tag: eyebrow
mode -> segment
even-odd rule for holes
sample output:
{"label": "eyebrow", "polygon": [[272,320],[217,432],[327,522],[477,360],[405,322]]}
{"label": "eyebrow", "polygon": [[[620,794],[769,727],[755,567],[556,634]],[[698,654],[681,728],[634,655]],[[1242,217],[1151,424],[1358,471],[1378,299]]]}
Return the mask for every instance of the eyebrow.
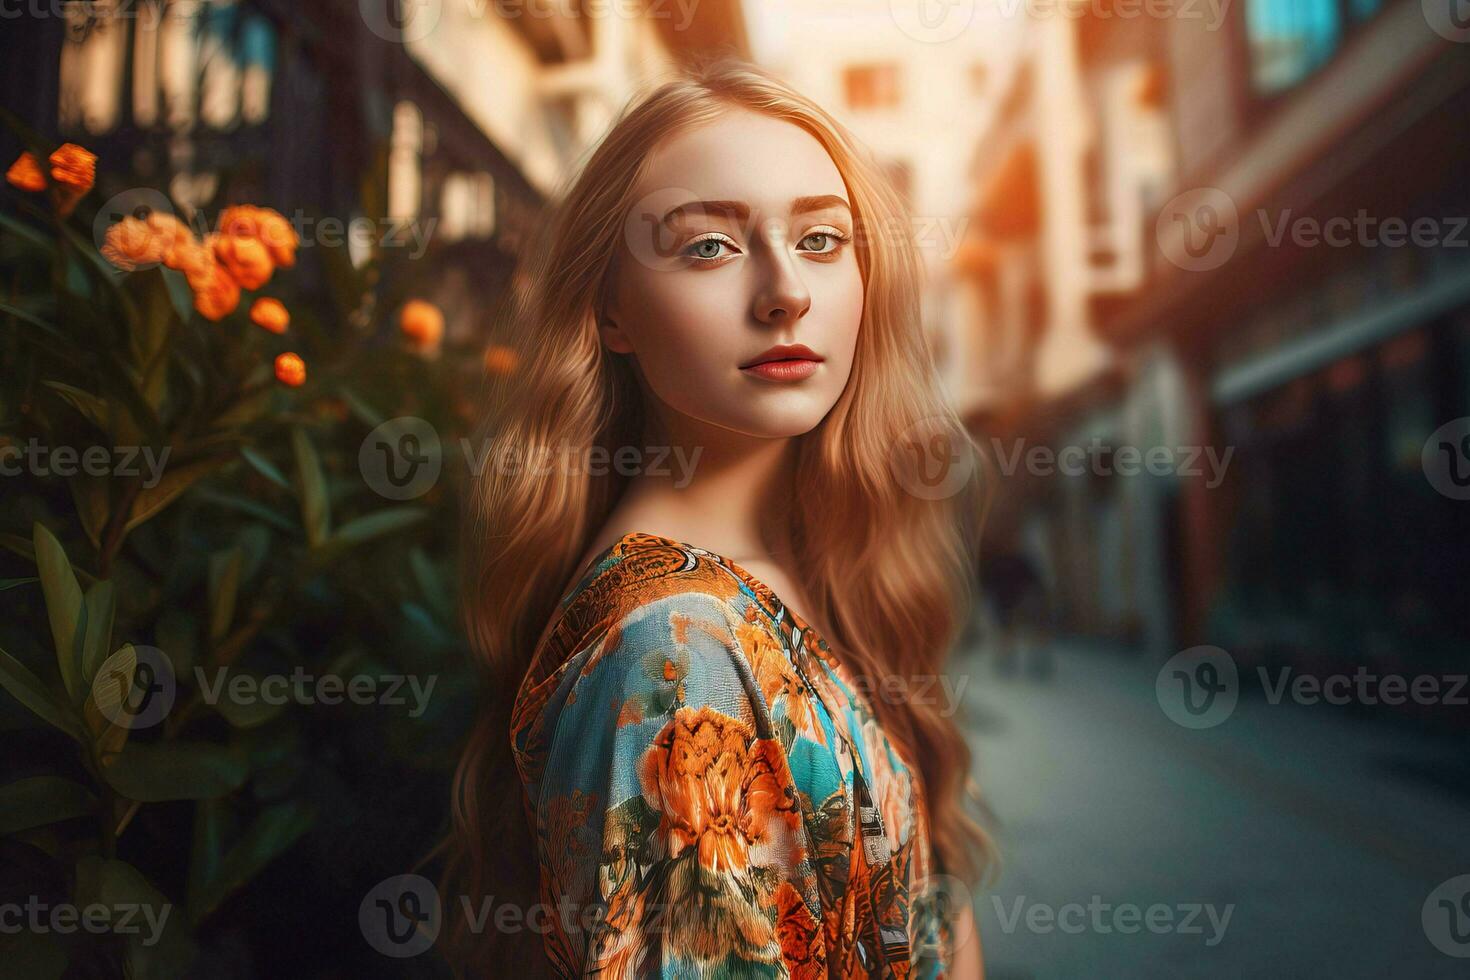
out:
{"label": "eyebrow", "polygon": [[[721,214],[737,220],[744,220],[749,217],[750,209],[746,202],[729,200],[691,201],[672,208],[662,216],[661,223],[667,226],[677,218],[690,214]],[[841,207],[851,211],[850,204],[840,195],[828,194],[798,197],[792,201],[791,214],[800,214],[835,207]]]}

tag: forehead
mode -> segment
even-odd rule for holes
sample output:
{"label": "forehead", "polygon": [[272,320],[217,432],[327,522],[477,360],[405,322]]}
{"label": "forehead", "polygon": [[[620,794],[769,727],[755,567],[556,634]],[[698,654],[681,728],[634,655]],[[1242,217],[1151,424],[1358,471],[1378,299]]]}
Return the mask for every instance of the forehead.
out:
{"label": "forehead", "polygon": [[704,199],[728,199],[746,201],[755,209],[772,208],[784,212],[792,199],[804,195],[835,194],[847,197],[844,180],[822,144],[811,134],[796,124],[739,108],[699,126],[667,137],[651,151],[638,191],[641,196],[672,187],[687,190]]}

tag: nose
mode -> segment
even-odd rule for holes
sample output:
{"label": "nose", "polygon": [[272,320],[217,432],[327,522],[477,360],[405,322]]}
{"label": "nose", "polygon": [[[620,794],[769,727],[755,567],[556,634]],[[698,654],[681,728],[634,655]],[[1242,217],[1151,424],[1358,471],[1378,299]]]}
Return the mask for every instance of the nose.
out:
{"label": "nose", "polygon": [[783,236],[774,236],[769,248],[765,250],[767,258],[762,280],[755,304],[755,315],[761,322],[774,325],[793,323],[805,315],[811,307],[811,297],[796,267],[795,259],[786,250]]}

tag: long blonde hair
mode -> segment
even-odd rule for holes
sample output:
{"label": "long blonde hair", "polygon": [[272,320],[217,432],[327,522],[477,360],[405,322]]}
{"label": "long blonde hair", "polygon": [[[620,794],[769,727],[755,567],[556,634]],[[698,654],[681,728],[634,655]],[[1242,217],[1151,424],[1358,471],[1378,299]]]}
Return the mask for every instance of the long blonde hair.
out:
{"label": "long blonde hair", "polygon": [[[912,492],[895,476],[893,447],[940,424],[972,450],[951,406],[943,399],[920,317],[920,268],[905,207],[873,158],[838,122],[782,82],[744,61],[721,57],[683,65],[676,76],[630,104],[561,193],[517,277],[520,288],[507,310],[522,360],[518,372],[491,380],[476,445],[490,452],[468,495],[464,617],[484,681],[482,710],[456,773],[444,893],[454,914],[461,895],[532,904],[537,901],[537,868],[507,734],[512,701],[543,629],[627,481],[616,474],[594,475],[579,467],[498,467],[498,454],[534,446],[613,449],[640,444],[645,417],[636,378],[625,358],[604,348],[596,327],[613,273],[612,263],[646,158],[663,138],[741,107],[799,125],[822,143],[845,180],[856,224],[854,242],[866,293],[850,381],[824,421],[799,439],[791,533],[813,621],[828,625],[831,644],[854,674],[870,678],[938,676],[975,594],[974,567],[984,496],[976,479],[945,495]],[[886,732],[919,767],[939,870],[974,885],[991,862],[990,841],[964,807],[970,752],[946,706],[876,697],[872,706]],[[498,972],[545,967],[537,933],[471,934],[462,918],[452,919],[450,958],[459,965],[494,963]]]}

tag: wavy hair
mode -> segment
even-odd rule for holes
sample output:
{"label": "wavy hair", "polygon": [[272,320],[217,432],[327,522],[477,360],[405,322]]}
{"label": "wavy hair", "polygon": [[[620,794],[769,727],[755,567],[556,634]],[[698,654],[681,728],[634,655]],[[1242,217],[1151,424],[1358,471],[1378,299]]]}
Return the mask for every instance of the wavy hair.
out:
{"label": "wavy hair", "polygon": [[[978,455],[942,391],[920,316],[920,266],[905,207],[872,155],[820,107],[754,65],[725,55],[692,62],[627,107],[563,189],[527,251],[507,313],[522,360],[518,372],[490,380],[475,443],[491,458],[527,445],[613,450],[642,438],[645,408],[632,366],[601,344],[597,326],[616,269],[614,259],[646,159],[662,139],[737,108],[754,111],[800,126],[821,142],[845,180],[856,225],[853,238],[866,294],[852,371],[844,391],[822,423],[798,438],[795,478],[802,491],[791,511],[791,537],[814,622],[829,624],[832,644],[854,674],[872,679],[939,675],[975,595],[975,559],[986,498],[974,478],[952,494],[913,492],[892,447],[944,431],[975,459]],[[628,478],[586,473],[582,467],[484,467],[473,479],[467,499],[463,613],[484,686],[480,711],[455,776],[442,888],[450,930],[446,950],[457,972],[490,962],[503,975],[545,968],[538,933],[470,929],[457,896],[515,902],[524,910],[538,901],[538,869],[508,735],[511,706],[540,636],[579,569],[577,563],[615,505]],[[919,767],[938,869],[973,886],[991,866],[991,842],[968,810],[970,753],[951,714],[940,705],[872,698],[879,723]],[[803,508],[800,500],[820,500],[821,508]]]}

